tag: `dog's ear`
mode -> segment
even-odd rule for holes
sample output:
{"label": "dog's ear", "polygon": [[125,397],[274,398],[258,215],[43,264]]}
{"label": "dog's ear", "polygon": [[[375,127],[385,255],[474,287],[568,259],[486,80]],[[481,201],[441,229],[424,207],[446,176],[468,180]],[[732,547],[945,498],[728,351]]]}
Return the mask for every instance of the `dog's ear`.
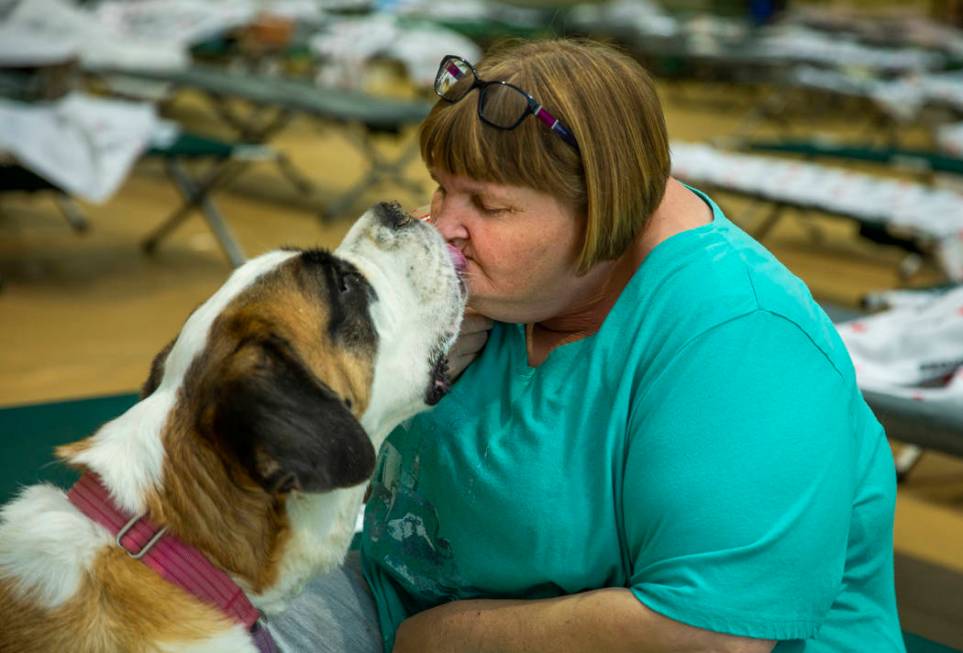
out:
{"label": "dog's ear", "polygon": [[246,344],[231,355],[212,386],[213,394],[207,394],[211,435],[221,447],[233,453],[248,474],[268,492],[283,493],[293,490],[319,492],[356,485],[368,479],[373,472],[376,454],[367,434],[339,397],[304,366],[297,356],[281,343],[270,341]]}
{"label": "dog's ear", "polygon": [[152,362],[150,372],[148,378],[143,385],[140,392],[140,399],[144,399],[153,393],[157,388],[162,380],[167,357],[176,342],[176,338],[170,341],[154,358]]}

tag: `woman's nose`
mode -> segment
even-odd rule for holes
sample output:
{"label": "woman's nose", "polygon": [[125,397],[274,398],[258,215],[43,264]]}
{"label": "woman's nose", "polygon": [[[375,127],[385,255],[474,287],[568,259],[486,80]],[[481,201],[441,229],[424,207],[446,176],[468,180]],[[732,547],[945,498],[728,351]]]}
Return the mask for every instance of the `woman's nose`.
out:
{"label": "woman's nose", "polygon": [[463,221],[459,216],[459,212],[442,202],[442,205],[432,212],[430,220],[432,224],[436,227],[448,243],[449,242],[468,239],[469,233]]}

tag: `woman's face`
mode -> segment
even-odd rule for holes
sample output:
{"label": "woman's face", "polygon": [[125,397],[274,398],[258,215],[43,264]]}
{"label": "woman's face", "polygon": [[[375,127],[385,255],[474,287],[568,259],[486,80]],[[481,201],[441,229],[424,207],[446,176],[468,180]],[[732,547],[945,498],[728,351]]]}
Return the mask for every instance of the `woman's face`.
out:
{"label": "woman's face", "polygon": [[582,221],[571,207],[551,196],[527,187],[511,186],[482,182],[433,168],[432,175],[438,185],[431,202],[431,220],[450,244],[458,248],[468,261],[466,271],[472,309],[497,320],[508,322],[537,322],[555,316],[567,306],[577,285],[576,262],[581,243]]}

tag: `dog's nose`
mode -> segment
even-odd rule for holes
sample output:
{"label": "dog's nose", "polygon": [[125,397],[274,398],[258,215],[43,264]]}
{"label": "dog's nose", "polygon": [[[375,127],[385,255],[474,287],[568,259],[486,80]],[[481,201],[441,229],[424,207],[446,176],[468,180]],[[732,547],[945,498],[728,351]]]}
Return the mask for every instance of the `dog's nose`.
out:
{"label": "dog's nose", "polygon": [[400,228],[413,221],[412,217],[402,209],[398,203],[394,202],[382,202],[372,207],[380,222],[384,225],[394,229]]}

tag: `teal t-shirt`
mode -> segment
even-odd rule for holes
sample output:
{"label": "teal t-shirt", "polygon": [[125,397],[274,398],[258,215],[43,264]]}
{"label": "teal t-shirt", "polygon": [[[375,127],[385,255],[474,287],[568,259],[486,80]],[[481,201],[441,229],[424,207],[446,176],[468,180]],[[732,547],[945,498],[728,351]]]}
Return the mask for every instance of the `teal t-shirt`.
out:
{"label": "teal t-shirt", "polygon": [[484,352],[435,408],[393,431],[381,451],[367,508],[361,547],[365,576],[376,599],[387,652],[399,624],[409,615],[451,600],[478,598],[545,598],[605,587],[626,587],[651,610],[692,626],[735,635],[780,640],[777,652],[903,651],[894,593],[892,536],[895,489],[894,465],[884,433],[857,389],[850,359],[834,328],[802,283],[704,196],[713,208],[714,222],[663,241],[643,261],[596,335],[557,348],[537,369],[528,366],[523,325],[495,324]]}

